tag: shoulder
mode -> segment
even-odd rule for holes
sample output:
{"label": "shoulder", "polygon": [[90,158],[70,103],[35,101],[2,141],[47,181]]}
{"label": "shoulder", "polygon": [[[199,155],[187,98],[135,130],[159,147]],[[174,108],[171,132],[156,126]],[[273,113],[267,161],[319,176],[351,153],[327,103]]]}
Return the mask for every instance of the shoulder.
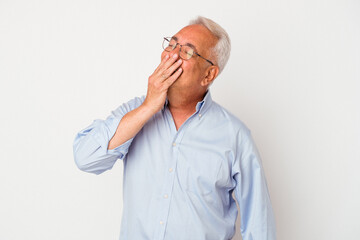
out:
{"label": "shoulder", "polygon": [[211,107],[209,108],[210,114],[211,114],[217,119],[219,123],[223,123],[225,125],[228,132],[229,136],[234,136],[244,138],[249,138],[251,133],[250,129],[247,126],[244,122],[228,110],[219,104],[217,102],[213,101]]}
{"label": "shoulder", "polygon": [[144,101],[146,96],[142,96],[140,97],[135,97],[132,99],[122,104],[114,110],[112,112],[113,115],[115,116],[119,115],[123,115],[139,107]]}
{"label": "shoulder", "polygon": [[146,96],[144,94],[143,96],[137,97],[135,97],[127,102],[126,104],[130,106],[140,106],[144,101]]}

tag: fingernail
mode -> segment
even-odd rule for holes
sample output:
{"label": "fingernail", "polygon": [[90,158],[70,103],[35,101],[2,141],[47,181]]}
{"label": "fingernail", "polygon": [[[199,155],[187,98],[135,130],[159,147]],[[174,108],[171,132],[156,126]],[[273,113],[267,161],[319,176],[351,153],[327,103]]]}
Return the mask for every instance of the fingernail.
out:
{"label": "fingernail", "polygon": [[165,59],[168,59],[169,57],[169,55],[167,55],[166,54]]}
{"label": "fingernail", "polygon": [[178,63],[181,63],[183,61],[180,59],[179,58]]}
{"label": "fingernail", "polygon": [[182,68],[179,68],[178,71],[181,72],[182,70]]}
{"label": "fingernail", "polygon": [[176,54],[174,54],[173,57],[175,59],[179,56]]}

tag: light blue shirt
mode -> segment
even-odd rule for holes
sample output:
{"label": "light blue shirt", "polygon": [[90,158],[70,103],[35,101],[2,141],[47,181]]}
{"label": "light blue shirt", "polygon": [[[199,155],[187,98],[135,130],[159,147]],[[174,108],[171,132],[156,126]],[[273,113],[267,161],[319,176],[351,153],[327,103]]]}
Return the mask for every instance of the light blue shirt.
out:
{"label": "light blue shirt", "polygon": [[146,97],[136,98],[120,106],[105,120],[96,120],[88,127],[77,134],[74,143],[74,155],[77,166],[83,171],[99,174],[112,168],[117,159],[122,159],[124,164],[123,187],[123,212],[120,236],[120,240],[229,240],[234,236],[237,213],[236,203],[232,196],[233,191],[240,208],[242,240],[275,240],[275,223],[266,181],[259,154],[248,129],[241,121],[212,100],[209,91],[203,100],[197,104],[195,113],[177,130],[167,105],[150,119],[135,137],[114,149],[108,150],[108,143],[114,134],[121,119],[128,112],[140,106]]}

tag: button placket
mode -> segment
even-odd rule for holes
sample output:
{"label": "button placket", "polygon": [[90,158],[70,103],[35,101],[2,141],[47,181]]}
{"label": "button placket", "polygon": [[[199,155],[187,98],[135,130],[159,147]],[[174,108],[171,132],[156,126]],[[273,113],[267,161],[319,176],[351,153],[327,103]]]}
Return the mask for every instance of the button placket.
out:
{"label": "button placket", "polygon": [[161,195],[161,199],[159,199],[159,203],[161,207],[161,210],[159,211],[158,220],[160,222],[159,227],[156,232],[156,238],[154,239],[162,240],[165,235],[166,227],[168,219],[170,209],[172,193],[173,193],[173,186],[175,177],[174,173],[176,168],[176,164],[178,155],[178,145],[176,139],[177,135],[176,133],[175,138],[174,136],[175,141],[172,142],[170,150],[171,152],[171,157],[169,160],[169,164],[165,173],[166,175],[164,180],[166,181],[163,186]]}
{"label": "button placket", "polygon": [[[172,156],[169,162],[167,176],[165,177],[166,181],[162,189],[161,204],[161,209],[159,212],[159,228],[156,230],[155,239],[161,240],[164,238],[170,209],[171,202],[171,198],[173,193],[173,188],[175,176],[174,172],[176,171],[176,167],[178,159],[179,151],[181,148],[181,141],[183,137],[184,133],[187,128],[187,125],[189,125],[194,117],[196,113],[189,117],[180,128],[176,132],[173,138],[170,151],[172,152],[171,156]],[[167,116],[170,117],[171,113]],[[172,122],[174,120],[170,119]]]}

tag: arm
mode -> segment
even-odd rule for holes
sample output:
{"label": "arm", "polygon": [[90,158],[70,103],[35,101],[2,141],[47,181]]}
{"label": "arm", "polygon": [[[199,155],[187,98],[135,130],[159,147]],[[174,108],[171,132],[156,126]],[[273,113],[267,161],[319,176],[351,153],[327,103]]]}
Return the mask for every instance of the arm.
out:
{"label": "arm", "polygon": [[249,133],[249,135],[243,137],[239,151],[240,151],[235,162],[234,169],[234,173],[233,177],[236,181],[235,196],[239,205],[241,220],[241,233],[244,240],[275,240],[276,236],[275,221],[266,181],[259,154],[253,141]]}
{"label": "arm", "polygon": [[[147,96],[143,104],[138,108],[133,110],[125,115],[122,119],[114,135],[109,143],[108,149],[113,149],[118,146],[124,143],[135,136],[152,116],[161,109],[165,102],[168,88],[175,82],[180,75],[182,70],[179,68],[182,62],[181,60],[174,62],[179,58],[175,53],[171,58],[167,55],[163,58],[159,66],[149,78]],[[178,67],[179,69],[175,71]]]}
{"label": "arm", "polygon": [[107,170],[111,169],[118,158],[122,159],[126,156],[129,147],[133,139],[136,135],[150,118],[161,109],[165,102],[168,88],[175,82],[182,72],[180,66],[182,62],[177,60],[178,56],[175,54],[170,57],[167,55],[164,56],[159,66],[149,78],[147,95],[145,99],[135,99],[121,106],[116,110],[105,121],[101,120],[96,120],[90,126],[78,133],[75,139],[73,148],[74,152],[74,158],[77,165],[83,171],[99,174]]}
{"label": "arm", "polygon": [[144,104],[139,107],[127,113],[121,120],[114,135],[111,139],[108,145],[108,149],[111,150],[123,144],[134,137],[141,129],[150,118],[156,113],[150,108]]}
{"label": "arm", "polygon": [[74,159],[76,164],[80,170],[92,173],[99,174],[107,170],[111,169],[118,158],[123,159],[126,155],[129,147],[132,141],[132,138],[117,147],[116,149],[108,149],[108,144],[115,132],[120,122],[126,114],[139,107],[144,102],[144,97],[142,98],[136,98],[122,105],[112,112],[112,114],[105,120],[96,120],[89,126],[78,133],[75,138],[73,146]]}

